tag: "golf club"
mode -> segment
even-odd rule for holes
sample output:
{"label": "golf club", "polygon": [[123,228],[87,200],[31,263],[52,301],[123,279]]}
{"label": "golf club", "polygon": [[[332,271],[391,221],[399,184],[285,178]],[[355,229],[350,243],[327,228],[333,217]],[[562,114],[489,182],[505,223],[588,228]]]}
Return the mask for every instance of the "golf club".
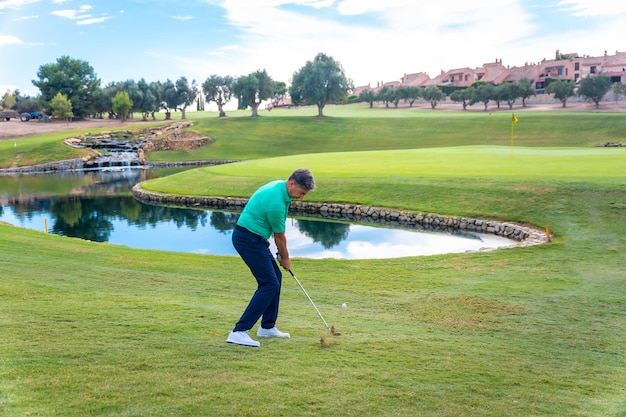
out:
{"label": "golf club", "polygon": [[[335,330],[334,326],[330,327],[313,301],[294,273],[289,269],[288,271],[294,279],[304,294],[308,299],[323,322],[325,326],[333,336],[339,336],[341,333]],[[276,256],[279,263],[281,258],[279,253],[277,253]]]}

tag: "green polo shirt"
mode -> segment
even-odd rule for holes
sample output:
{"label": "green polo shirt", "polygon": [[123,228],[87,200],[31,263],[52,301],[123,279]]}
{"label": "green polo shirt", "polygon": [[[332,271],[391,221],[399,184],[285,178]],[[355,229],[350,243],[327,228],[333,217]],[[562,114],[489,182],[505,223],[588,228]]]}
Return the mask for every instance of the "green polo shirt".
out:
{"label": "green polo shirt", "polygon": [[262,237],[268,239],[272,234],[285,232],[285,226],[290,204],[292,200],[289,196],[287,190],[286,181],[282,180],[278,180],[269,183],[261,187],[251,196],[239,218],[237,224]]}

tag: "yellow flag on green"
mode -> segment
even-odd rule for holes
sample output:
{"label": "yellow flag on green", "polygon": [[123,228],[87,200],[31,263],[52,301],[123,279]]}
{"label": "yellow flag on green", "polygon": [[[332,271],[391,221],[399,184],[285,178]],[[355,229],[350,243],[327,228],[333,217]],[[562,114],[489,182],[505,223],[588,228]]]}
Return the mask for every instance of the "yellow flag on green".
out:
{"label": "yellow flag on green", "polygon": [[513,114],[512,115],[512,121],[513,123],[517,123],[518,122],[518,118]]}

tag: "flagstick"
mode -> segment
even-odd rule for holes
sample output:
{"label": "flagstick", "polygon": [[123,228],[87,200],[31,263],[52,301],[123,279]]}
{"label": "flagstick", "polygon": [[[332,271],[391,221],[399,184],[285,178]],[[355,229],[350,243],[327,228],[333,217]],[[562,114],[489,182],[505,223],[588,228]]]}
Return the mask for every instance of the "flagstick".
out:
{"label": "flagstick", "polygon": [[510,145],[510,153],[512,156],[512,152],[514,145],[514,128],[517,120],[514,114],[512,116],[511,132]]}

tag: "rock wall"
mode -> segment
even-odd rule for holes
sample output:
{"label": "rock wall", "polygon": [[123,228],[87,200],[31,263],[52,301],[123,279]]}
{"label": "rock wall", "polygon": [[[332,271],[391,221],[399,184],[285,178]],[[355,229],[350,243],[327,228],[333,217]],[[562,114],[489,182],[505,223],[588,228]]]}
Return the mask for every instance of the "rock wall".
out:
{"label": "rock wall", "polygon": [[80,158],[77,159],[67,160],[29,166],[0,169],[0,176],[21,175],[31,174],[48,173],[58,172],[62,171],[79,170],[83,169],[86,161]]}
{"label": "rock wall", "polygon": [[145,143],[141,148],[146,152],[173,150],[178,151],[184,151],[191,150],[206,146],[212,142],[211,139],[196,132],[182,130],[192,124],[190,123],[176,123],[163,130],[156,130],[146,135]]}
{"label": "rock wall", "polygon": [[194,124],[189,121],[186,122],[176,122],[168,125],[136,130],[121,130],[107,131],[95,133],[88,133],[68,138],[64,140],[65,144],[72,147],[81,148],[92,147],[97,148],[99,144],[110,139],[129,140],[142,144],[142,148],[147,152],[163,150],[189,150],[198,148],[207,145],[213,141],[209,138],[194,132],[188,132],[184,130]]}
{"label": "rock wall", "polygon": [[[461,231],[468,231],[493,234],[511,239],[519,242],[518,246],[525,246],[544,243],[549,240],[546,231],[529,226],[503,222],[457,217],[448,217],[432,214],[414,213],[377,207],[373,207],[355,204],[329,203],[318,203],[298,201],[293,201],[290,207],[290,215],[303,215],[328,219],[351,221],[425,230],[456,232]],[[247,198],[217,197],[201,197],[175,196],[149,192],[142,188],[140,183],[133,187],[133,194],[138,201],[148,204],[236,211],[241,211],[247,202]]]}
{"label": "rock wall", "polygon": [[[212,140],[205,136],[195,132],[186,131],[184,130],[194,124],[189,121],[177,122],[164,126],[154,127],[142,130],[122,130],[108,131],[96,133],[89,133],[68,138],[63,142],[69,146],[79,148],[98,148],[103,143],[110,140],[121,140],[138,144],[137,155],[138,161],[142,164],[147,162],[145,155],[146,152],[173,150],[176,151],[186,151],[196,149],[210,144]],[[95,163],[98,158],[97,153],[91,155],[91,162]]]}

